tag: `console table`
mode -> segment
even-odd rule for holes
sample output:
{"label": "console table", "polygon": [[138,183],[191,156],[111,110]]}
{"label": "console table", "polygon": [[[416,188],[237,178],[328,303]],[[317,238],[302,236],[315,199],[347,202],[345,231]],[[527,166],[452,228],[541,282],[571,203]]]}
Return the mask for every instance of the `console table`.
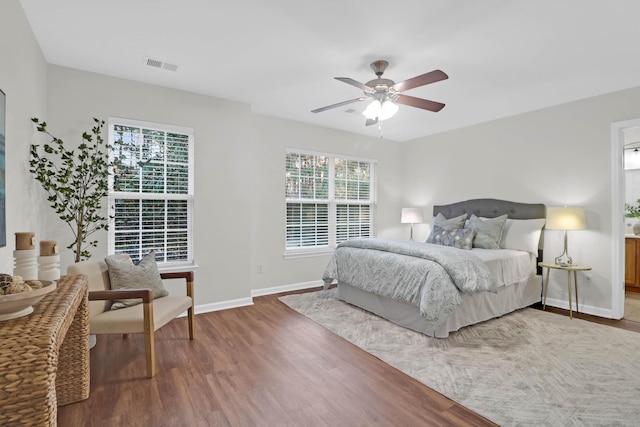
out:
{"label": "console table", "polygon": [[27,316],[0,322],[0,426],[57,426],[57,406],[86,399],[89,395],[88,284],[86,275],[62,276],[57,282],[57,289],[47,295],[33,307],[35,311]]}

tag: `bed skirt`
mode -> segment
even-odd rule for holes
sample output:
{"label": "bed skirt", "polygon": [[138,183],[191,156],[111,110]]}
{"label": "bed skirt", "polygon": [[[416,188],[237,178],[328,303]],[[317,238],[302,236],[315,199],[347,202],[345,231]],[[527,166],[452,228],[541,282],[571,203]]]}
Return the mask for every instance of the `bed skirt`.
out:
{"label": "bed skirt", "polygon": [[497,293],[486,292],[462,295],[460,306],[441,324],[434,328],[420,316],[418,307],[367,292],[344,283],[338,283],[338,298],[346,302],[366,310],[402,326],[433,337],[442,338],[448,337],[450,332],[456,331],[463,327],[491,319],[531,305],[541,301],[542,289],[542,275],[533,277],[526,282],[500,287]]}

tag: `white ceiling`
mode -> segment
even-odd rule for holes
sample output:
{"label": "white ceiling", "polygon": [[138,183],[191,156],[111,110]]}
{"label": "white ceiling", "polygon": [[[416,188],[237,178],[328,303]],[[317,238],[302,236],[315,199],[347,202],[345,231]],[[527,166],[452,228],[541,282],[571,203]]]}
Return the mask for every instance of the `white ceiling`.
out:
{"label": "white ceiling", "polygon": [[[618,90],[640,86],[640,0],[322,0],[318,1],[290,0],[20,0],[48,63],[249,103],[256,113],[379,137],[378,126],[364,127],[364,101],[313,115],[310,110],[361,96],[361,91],[332,77],[350,77],[363,83],[375,77],[368,64],[380,58],[391,62],[384,76],[397,82],[437,69],[445,71],[450,79],[411,90],[405,94],[446,103],[445,109],[436,113],[401,105],[398,115],[382,123],[385,140],[403,141],[456,128]],[[144,65],[147,57],[178,65],[177,72]],[[356,114],[344,112],[350,108],[358,110]]]}

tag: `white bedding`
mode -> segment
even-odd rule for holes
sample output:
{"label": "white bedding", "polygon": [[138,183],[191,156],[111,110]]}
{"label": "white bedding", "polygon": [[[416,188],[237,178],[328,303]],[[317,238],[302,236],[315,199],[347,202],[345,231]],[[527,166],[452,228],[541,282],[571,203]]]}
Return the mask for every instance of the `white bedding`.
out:
{"label": "white bedding", "polygon": [[492,276],[496,280],[498,287],[523,282],[536,275],[536,257],[531,253],[522,251],[507,249],[485,249],[475,248],[470,251],[482,260],[488,268]]}
{"label": "white bedding", "polygon": [[338,298],[376,314],[400,325],[427,335],[445,339],[450,333],[463,327],[494,318],[541,301],[542,277],[536,274],[536,257],[529,252],[507,249],[485,249],[475,248],[469,251],[482,260],[497,283],[497,292],[485,292],[461,295],[460,306],[440,324],[436,326],[425,320],[415,306],[358,289],[346,283],[338,283]]}

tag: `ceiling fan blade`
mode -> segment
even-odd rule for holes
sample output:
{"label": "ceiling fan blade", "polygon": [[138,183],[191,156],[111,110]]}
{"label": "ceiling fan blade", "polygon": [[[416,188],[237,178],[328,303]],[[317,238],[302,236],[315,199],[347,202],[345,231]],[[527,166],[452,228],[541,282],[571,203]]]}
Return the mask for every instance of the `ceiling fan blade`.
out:
{"label": "ceiling fan blade", "polygon": [[354,86],[359,88],[368,93],[373,93],[374,89],[368,86],[353,79],[346,77],[335,77],[335,79]]}
{"label": "ceiling fan blade", "polygon": [[357,98],[345,101],[331,105],[319,108],[311,111],[313,113],[317,113],[342,106],[352,103],[362,101],[366,99],[365,97],[360,97],[358,98]]}
{"label": "ceiling fan blade", "polygon": [[425,85],[447,79],[448,75],[440,70],[435,70],[428,73],[394,84],[391,88],[398,92],[402,92],[413,88]]}
{"label": "ceiling fan blade", "polygon": [[365,126],[370,126],[375,124],[378,123],[378,118],[374,118],[376,119],[366,119]]}
{"label": "ceiling fan blade", "polygon": [[406,105],[427,110],[431,111],[436,112],[440,111],[445,105],[445,104],[437,102],[405,95],[399,94],[396,99],[395,102]]}

